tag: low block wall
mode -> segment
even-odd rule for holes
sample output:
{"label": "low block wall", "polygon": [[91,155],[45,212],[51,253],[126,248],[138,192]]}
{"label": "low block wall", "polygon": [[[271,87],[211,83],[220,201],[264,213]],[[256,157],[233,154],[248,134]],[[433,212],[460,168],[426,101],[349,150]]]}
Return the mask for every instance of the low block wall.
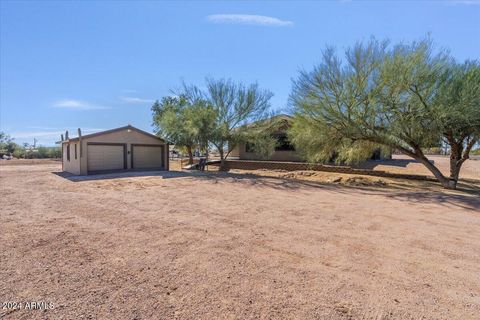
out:
{"label": "low block wall", "polygon": [[[417,180],[435,180],[434,178],[423,175],[401,174],[385,172],[386,171],[379,171],[368,169],[355,169],[350,167],[316,164],[301,162],[262,161],[237,160],[226,160],[226,169],[230,170],[231,169],[256,170],[263,169],[271,170],[302,171],[309,170],[318,171],[333,172],[347,174],[355,174],[375,176],[391,178],[397,178]],[[218,163],[210,165],[220,165]]]}

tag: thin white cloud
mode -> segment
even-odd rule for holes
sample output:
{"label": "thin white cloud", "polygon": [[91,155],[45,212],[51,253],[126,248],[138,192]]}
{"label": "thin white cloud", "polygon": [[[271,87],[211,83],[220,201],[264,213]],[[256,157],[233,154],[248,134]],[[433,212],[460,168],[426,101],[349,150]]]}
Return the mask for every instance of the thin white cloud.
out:
{"label": "thin white cloud", "polygon": [[[9,133],[10,136],[15,139],[34,139],[32,138],[44,139],[53,138],[59,140],[61,134],[65,134],[65,131],[68,130],[71,137],[76,136],[77,132],[77,128],[70,127],[72,128],[65,128],[64,130],[58,129],[53,130],[19,131]],[[106,130],[101,128],[82,128],[82,134],[86,134]]]}
{"label": "thin white cloud", "polygon": [[[19,144],[26,143],[32,144],[35,138],[37,146],[45,145],[43,146],[51,146],[55,145],[55,142],[60,140],[61,135],[65,135],[65,131],[68,130],[70,137],[77,137],[77,128],[70,127],[68,128],[52,128],[52,130],[31,130],[19,131],[7,132],[11,137],[15,139],[14,141]],[[107,130],[100,128],[81,128],[83,136],[87,134]]]}
{"label": "thin white cloud", "polygon": [[44,138],[60,136],[60,135],[65,133],[65,131],[17,131],[19,132],[15,132],[11,133],[11,136],[16,139],[37,138]]}
{"label": "thin white cloud", "polygon": [[135,97],[120,97],[120,98],[124,103],[133,104],[141,104],[152,103],[156,100],[151,99],[147,99]]}
{"label": "thin white cloud", "polygon": [[54,103],[53,107],[58,108],[62,108],[76,110],[86,110],[105,109],[109,109],[109,107],[96,105],[90,103],[85,101],[70,99],[64,99],[58,101]]}
{"label": "thin white cloud", "polygon": [[28,126],[25,128],[29,129],[42,130],[58,130],[58,128],[51,127],[39,126]]}
{"label": "thin white cloud", "polygon": [[286,20],[282,20],[278,18],[266,16],[259,15],[239,14],[216,14],[207,16],[207,20],[210,22],[220,24],[242,24],[247,25],[270,26],[277,26],[275,27],[284,26],[292,26],[294,22]]}

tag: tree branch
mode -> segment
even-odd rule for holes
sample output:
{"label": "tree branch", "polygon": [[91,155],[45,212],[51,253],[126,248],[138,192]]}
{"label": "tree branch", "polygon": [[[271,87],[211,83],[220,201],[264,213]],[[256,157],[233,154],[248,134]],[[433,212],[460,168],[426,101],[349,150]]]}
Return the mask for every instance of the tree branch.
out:
{"label": "tree branch", "polygon": [[472,139],[467,145],[465,150],[464,151],[462,158],[459,162],[462,163],[469,159],[469,155],[474,145],[476,144],[477,140],[472,138]]}

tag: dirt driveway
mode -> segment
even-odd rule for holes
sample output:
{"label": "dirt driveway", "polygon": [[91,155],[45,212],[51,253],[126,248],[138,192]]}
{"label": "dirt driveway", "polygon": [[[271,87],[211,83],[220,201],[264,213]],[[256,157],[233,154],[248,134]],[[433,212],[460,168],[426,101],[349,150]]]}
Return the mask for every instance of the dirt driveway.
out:
{"label": "dirt driveway", "polygon": [[236,174],[194,175],[174,172],[132,176],[128,174],[73,180],[58,175],[59,164],[45,164],[32,166],[1,166],[0,257],[0,300],[22,302],[34,301],[52,303],[54,308],[46,311],[3,309],[0,313],[5,319],[343,319],[477,319],[480,312],[480,198],[476,195],[437,193],[388,189],[366,190],[342,186]]}

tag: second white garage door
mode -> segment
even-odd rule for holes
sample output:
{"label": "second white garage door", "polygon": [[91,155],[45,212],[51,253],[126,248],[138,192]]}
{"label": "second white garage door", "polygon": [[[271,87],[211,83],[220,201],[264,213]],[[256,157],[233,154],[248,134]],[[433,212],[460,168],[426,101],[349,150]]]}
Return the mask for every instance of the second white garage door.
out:
{"label": "second white garage door", "polygon": [[97,171],[114,170],[125,169],[125,154],[124,145],[113,145],[99,144],[97,145],[88,145],[87,149],[87,159],[88,171]]}
{"label": "second white garage door", "polygon": [[135,169],[152,169],[157,168],[159,169],[163,167],[163,146],[132,145],[132,167]]}

